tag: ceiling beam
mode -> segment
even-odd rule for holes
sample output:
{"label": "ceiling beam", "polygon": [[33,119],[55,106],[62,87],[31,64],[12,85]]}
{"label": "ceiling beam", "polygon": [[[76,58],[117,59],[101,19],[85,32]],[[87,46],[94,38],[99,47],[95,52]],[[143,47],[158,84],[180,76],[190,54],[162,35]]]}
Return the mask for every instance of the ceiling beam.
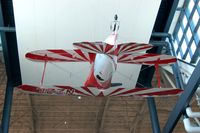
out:
{"label": "ceiling beam", "polygon": [[151,122],[152,127],[152,131],[155,133],[160,133],[160,129],[159,120],[158,119],[156,106],[155,101],[153,97],[147,97],[147,99],[149,110]]}
{"label": "ceiling beam", "polygon": [[33,107],[33,103],[31,95],[27,94],[27,100],[30,108],[31,114],[31,121],[32,129],[31,127],[32,133],[36,133],[36,129],[35,120],[36,116],[35,118]]}
{"label": "ceiling beam", "polygon": [[105,115],[106,117],[106,111],[108,107],[110,101],[110,97],[109,97],[102,99],[102,101],[101,105],[103,106],[101,106],[97,116],[97,121],[96,124],[97,122],[96,129],[96,133],[102,133],[104,125]]}
{"label": "ceiling beam", "polygon": [[133,121],[132,126],[130,128],[130,133],[136,133],[136,129],[137,129],[139,123],[142,119],[143,118],[142,115],[143,114],[145,110],[147,110],[146,100],[144,100],[141,105],[139,110],[140,110],[136,115],[136,117]]}
{"label": "ceiling beam", "polygon": [[169,76],[167,72],[163,69],[161,69],[162,73],[161,77],[163,74],[163,79],[168,81],[170,85],[174,88],[176,88],[176,86]]}
{"label": "ceiling beam", "polygon": [[7,133],[9,131],[10,117],[12,103],[13,95],[13,90],[14,88],[11,82],[7,81],[6,91],[5,96],[4,102],[3,113],[2,117],[1,126],[0,132],[2,131],[3,133]]}
{"label": "ceiling beam", "polygon": [[0,32],[16,32],[15,27],[0,27]]}

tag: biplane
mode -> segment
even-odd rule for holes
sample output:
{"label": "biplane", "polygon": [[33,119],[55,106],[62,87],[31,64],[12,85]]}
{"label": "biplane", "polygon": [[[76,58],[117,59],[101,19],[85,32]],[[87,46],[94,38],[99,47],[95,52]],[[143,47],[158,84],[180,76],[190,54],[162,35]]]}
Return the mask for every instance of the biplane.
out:
{"label": "biplane", "polygon": [[[184,90],[175,88],[162,88],[160,84],[160,79],[158,67],[162,65],[169,65],[174,63],[178,60],[174,57],[169,55],[156,54],[150,53],[141,53],[141,51],[145,51],[152,48],[154,45],[148,44],[131,42],[129,43],[116,44],[118,33],[119,25],[119,21],[117,21],[117,15],[111,25],[111,34],[102,42],[76,42],[72,44],[77,48],[72,50],[56,49],[40,50],[29,52],[24,56],[31,61],[44,62],[44,69],[42,74],[41,83],[38,85],[23,84],[17,87],[19,90],[33,94],[54,95],[67,95],[90,96],[141,96],[146,97],[175,95],[179,94]],[[90,63],[91,67],[89,74],[85,83],[81,86],[72,86],[62,85],[46,86],[43,84],[45,72],[46,67],[48,62],[86,62]],[[118,63],[130,64],[151,65],[155,66],[157,81],[157,88],[127,88],[121,83],[112,83],[112,79],[113,75],[117,69]]]}

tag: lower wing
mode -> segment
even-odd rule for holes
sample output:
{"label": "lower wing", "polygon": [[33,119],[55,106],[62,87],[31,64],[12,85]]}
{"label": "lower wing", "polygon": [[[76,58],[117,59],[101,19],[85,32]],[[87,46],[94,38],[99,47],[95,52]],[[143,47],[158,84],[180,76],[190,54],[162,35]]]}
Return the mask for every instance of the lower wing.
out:
{"label": "lower wing", "polygon": [[91,87],[80,87],[62,86],[58,85],[52,86],[41,86],[29,85],[23,84],[25,85],[17,86],[18,90],[32,94],[49,95],[57,95],[61,96],[68,95],[89,96],[103,97],[106,96],[137,96],[148,97],[167,96],[171,96],[180,94],[183,90],[175,88],[137,88],[131,89],[120,87],[111,87],[107,89],[103,90],[97,88]]}
{"label": "lower wing", "polygon": [[48,50],[40,50],[29,52],[25,55],[25,57],[31,60],[36,61],[45,61],[52,62],[50,61],[57,62],[90,62],[94,60],[96,54],[90,53],[85,53],[78,49],[72,50],[55,49],[50,49]]}
{"label": "lower wing", "polygon": [[119,55],[118,58],[118,62],[121,63],[132,64],[136,64],[153,65],[157,64],[162,65],[168,65],[176,62],[178,60],[175,57],[168,55],[150,54],[152,53],[137,53],[133,54],[127,54]]}

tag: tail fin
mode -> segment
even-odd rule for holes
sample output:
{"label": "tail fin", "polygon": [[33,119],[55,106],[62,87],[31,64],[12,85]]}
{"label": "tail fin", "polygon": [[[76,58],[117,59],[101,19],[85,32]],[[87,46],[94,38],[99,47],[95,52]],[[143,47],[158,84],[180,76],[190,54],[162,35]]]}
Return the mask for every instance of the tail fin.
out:
{"label": "tail fin", "polygon": [[117,19],[118,19],[118,18],[117,14],[115,14],[114,18],[114,22],[113,20],[110,26],[111,33],[112,34],[108,36],[104,42],[111,45],[116,45],[116,42],[118,33],[117,33],[119,29],[120,23]]}
{"label": "tail fin", "polygon": [[117,36],[118,35],[114,33],[114,34],[109,35],[105,40],[104,43],[106,43],[112,45],[116,45]]}

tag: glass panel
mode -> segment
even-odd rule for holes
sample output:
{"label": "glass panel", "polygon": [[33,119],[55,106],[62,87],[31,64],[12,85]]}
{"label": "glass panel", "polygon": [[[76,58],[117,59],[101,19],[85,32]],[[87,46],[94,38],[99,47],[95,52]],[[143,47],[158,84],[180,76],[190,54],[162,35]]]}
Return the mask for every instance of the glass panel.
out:
{"label": "glass panel", "polygon": [[199,26],[194,36],[194,40],[196,44],[200,41],[200,28]]}
{"label": "glass panel", "polygon": [[191,12],[194,6],[194,1],[192,0],[190,0],[188,7],[189,11]]}
{"label": "glass panel", "polygon": [[183,54],[186,52],[187,46],[185,39],[184,40],[181,46]]}
{"label": "glass panel", "polygon": [[180,52],[179,52],[177,57],[180,59],[182,59]]}
{"label": "glass panel", "polygon": [[196,49],[196,45],[194,41],[192,41],[191,48],[192,53],[194,54],[194,53]]}
{"label": "glass panel", "polygon": [[200,0],[198,3],[198,7],[200,8]]}
{"label": "glass panel", "polygon": [[191,57],[190,57],[189,53],[188,53],[185,60],[186,62],[190,62],[191,61]]}
{"label": "glass panel", "polygon": [[197,10],[196,9],[192,18],[193,21],[195,26],[196,26],[199,19],[199,15]]}
{"label": "glass panel", "polygon": [[190,29],[191,28],[188,28],[186,34],[189,42],[191,38],[192,37],[192,33]]}
{"label": "glass panel", "polygon": [[0,37],[0,49],[2,52],[2,45],[1,34]]}
{"label": "glass panel", "polygon": [[187,24],[187,19],[185,15],[184,15],[183,19],[183,23],[182,21],[184,28],[185,28]]}
{"label": "glass panel", "polygon": [[178,36],[179,42],[181,40],[183,33],[182,29],[180,28],[179,27]]}
{"label": "glass panel", "polygon": [[175,41],[173,45],[175,53],[177,51],[178,47],[177,41]]}

